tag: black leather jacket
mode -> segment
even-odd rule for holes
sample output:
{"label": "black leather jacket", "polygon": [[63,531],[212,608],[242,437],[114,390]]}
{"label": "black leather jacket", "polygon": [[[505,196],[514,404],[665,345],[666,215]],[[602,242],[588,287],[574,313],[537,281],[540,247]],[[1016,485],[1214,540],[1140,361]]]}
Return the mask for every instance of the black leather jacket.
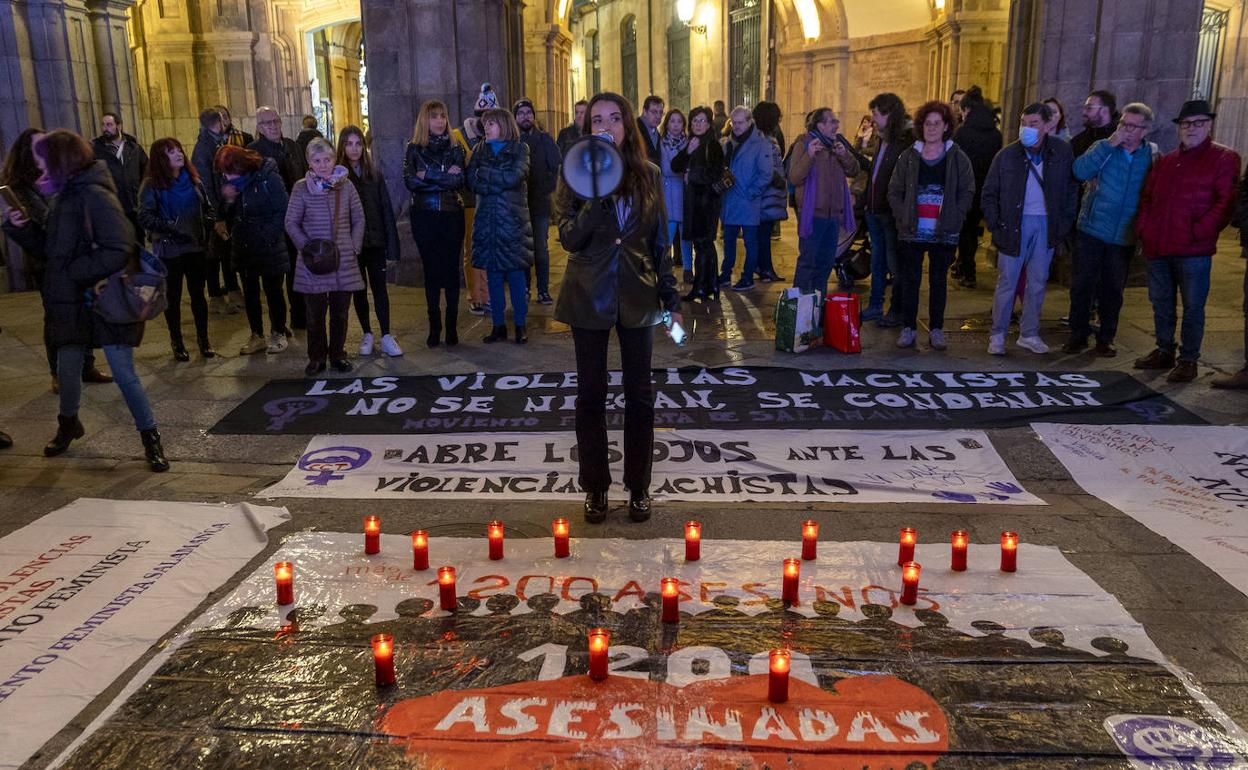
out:
{"label": "black leather jacket", "polygon": [[[406,152],[403,178],[407,188],[411,193],[411,211],[438,211],[455,212],[464,209],[460,193],[464,185],[467,163],[463,148],[448,135],[431,137],[429,143],[423,146],[409,143]],[[456,165],[461,169],[459,174],[450,174],[446,170]],[[423,179],[416,175],[422,170],[426,173]]]}

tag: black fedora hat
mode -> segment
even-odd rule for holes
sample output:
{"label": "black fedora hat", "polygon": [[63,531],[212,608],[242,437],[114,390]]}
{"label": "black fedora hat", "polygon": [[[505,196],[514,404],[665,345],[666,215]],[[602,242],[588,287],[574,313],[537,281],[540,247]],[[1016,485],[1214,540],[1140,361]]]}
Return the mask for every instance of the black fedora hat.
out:
{"label": "black fedora hat", "polygon": [[1202,99],[1200,100],[1191,100],[1184,103],[1181,108],[1178,116],[1172,122],[1177,123],[1188,117],[1196,115],[1206,115],[1211,119],[1216,118],[1216,114],[1212,109],[1208,101]]}

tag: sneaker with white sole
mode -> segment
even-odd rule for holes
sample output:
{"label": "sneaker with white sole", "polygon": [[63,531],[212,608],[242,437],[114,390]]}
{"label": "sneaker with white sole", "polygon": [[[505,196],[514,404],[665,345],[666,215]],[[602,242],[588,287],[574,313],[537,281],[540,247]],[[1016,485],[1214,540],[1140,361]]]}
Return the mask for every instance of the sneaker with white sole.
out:
{"label": "sneaker with white sole", "polygon": [[485,314],[486,311],[484,303],[470,302],[469,305],[468,312],[472,315],[480,316]]}
{"label": "sneaker with white sole", "polygon": [[382,337],[380,345],[382,353],[390,357],[401,357],[403,353],[395,338],[391,334],[387,334]]}
{"label": "sneaker with white sole", "polygon": [[359,356],[369,356],[373,354],[374,346],[374,337],[372,333],[365,333],[362,338],[359,348]]}
{"label": "sneaker with white sole", "polygon": [[1042,339],[1037,336],[1035,337],[1020,337],[1017,341],[1017,345],[1036,354],[1045,354],[1049,352],[1049,347],[1044,343]]}
{"label": "sneaker with white sole", "polygon": [[240,350],[240,355],[247,355],[262,352],[266,350],[267,344],[264,337],[260,335],[252,334],[249,339]]}
{"label": "sneaker with white sole", "polygon": [[932,328],[929,333],[929,344],[932,349],[942,351],[947,350],[947,343],[942,329]]}
{"label": "sneaker with white sole", "polygon": [[270,354],[275,354],[283,352],[288,348],[289,344],[288,340],[283,332],[273,332],[270,336],[266,352]]}
{"label": "sneaker with white sole", "polygon": [[915,345],[917,335],[915,329],[907,327],[902,329],[896,342],[897,348],[909,348]]}
{"label": "sneaker with white sole", "polygon": [[999,356],[1004,356],[1006,352],[1004,335],[998,334],[992,334],[990,338],[988,349],[989,354]]}

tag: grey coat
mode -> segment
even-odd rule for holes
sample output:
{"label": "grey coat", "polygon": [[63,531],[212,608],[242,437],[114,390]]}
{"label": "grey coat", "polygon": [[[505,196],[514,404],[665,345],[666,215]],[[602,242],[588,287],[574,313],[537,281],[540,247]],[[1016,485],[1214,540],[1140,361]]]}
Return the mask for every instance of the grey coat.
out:
{"label": "grey coat", "polygon": [[339,266],[335,272],[316,276],[306,266],[301,256],[296,263],[293,287],[295,291],[306,294],[318,294],[341,291],[354,292],[365,288],[357,258],[363,243],[366,224],[363,207],[355,187],[349,182],[347,170],[339,165],[332,176],[335,184],[333,191],[322,191],[311,171],[304,181],[296,184],[291,194],[285,221],[286,232],[300,253],[310,239],[330,239],[333,231],[333,215],[335,208],[335,194],[340,195],[335,242],[339,251]]}

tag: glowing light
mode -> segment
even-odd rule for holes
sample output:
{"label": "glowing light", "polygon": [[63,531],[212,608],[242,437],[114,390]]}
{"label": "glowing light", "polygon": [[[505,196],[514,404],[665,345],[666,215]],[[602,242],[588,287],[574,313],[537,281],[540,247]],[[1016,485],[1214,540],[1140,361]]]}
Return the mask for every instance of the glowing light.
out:
{"label": "glowing light", "polygon": [[676,11],[678,19],[685,24],[689,24],[693,19],[696,7],[696,0],[677,0],[676,5]]}
{"label": "glowing light", "polygon": [[818,8],[814,0],[794,0],[794,4],[797,11],[805,39],[811,41],[819,39],[821,32],[821,23]]}

